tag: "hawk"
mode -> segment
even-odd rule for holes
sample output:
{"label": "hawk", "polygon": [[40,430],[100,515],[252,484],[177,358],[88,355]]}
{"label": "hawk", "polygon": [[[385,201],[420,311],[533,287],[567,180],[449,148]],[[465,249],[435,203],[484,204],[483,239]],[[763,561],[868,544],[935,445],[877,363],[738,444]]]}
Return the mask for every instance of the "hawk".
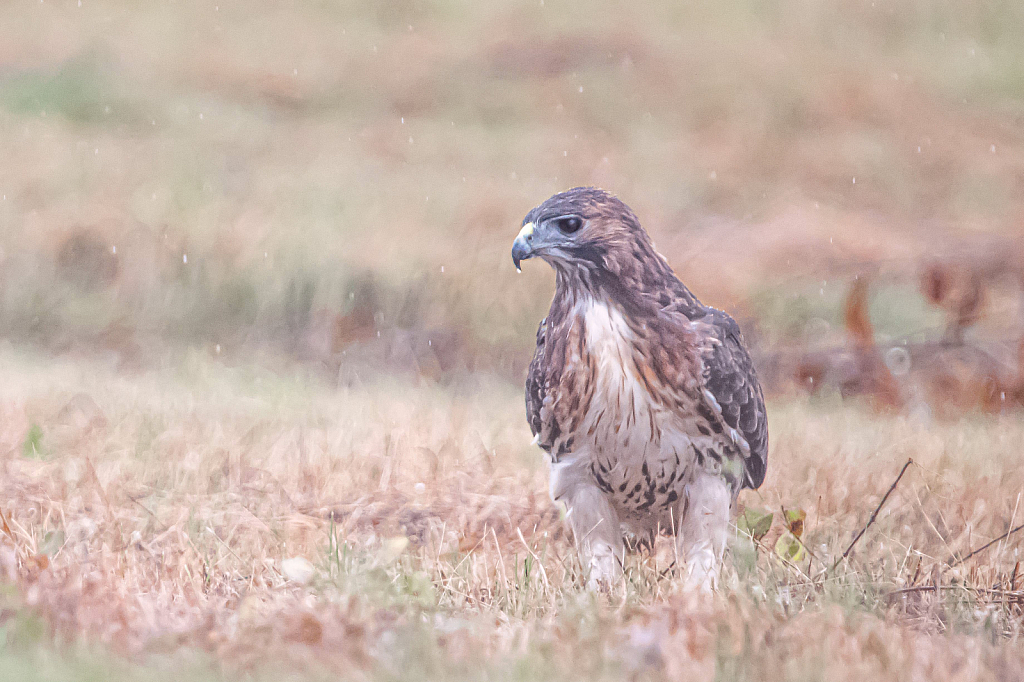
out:
{"label": "hawk", "polygon": [[765,477],[768,446],[767,420],[762,391],[736,322],[728,314],[702,304],[679,280],[629,207],[608,192],[584,186],[556,194],[527,214],[511,251],[514,265],[533,257],[544,259],[556,272],[556,289],[548,315],[540,323],[526,383],[526,412],[534,440],[549,456],[551,497],[564,506],[587,572],[589,589],[608,588],[619,580],[625,548],[623,530],[650,540],[661,529],[675,535],[680,558],[686,560],[688,584],[704,591],[715,588],[726,543],[731,510],[741,488],[757,488]]}

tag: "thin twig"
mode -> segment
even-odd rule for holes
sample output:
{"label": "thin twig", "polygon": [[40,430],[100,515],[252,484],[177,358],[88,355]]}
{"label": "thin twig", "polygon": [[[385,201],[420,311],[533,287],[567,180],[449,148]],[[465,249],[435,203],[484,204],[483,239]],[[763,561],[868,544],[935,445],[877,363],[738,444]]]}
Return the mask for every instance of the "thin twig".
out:
{"label": "thin twig", "polygon": [[133,496],[129,496],[128,499],[149,514],[159,526],[163,526],[160,530],[161,533],[168,530],[169,526],[160,521],[156,514],[140,502],[139,499]]}
{"label": "thin twig", "polygon": [[962,591],[975,594],[1017,599],[1024,599],[1024,591],[1004,590],[996,588],[985,588],[971,587],[960,585],[936,585],[922,585],[893,590],[888,593],[888,596],[892,596],[924,592],[935,592]]}
{"label": "thin twig", "polygon": [[946,562],[951,568],[961,564],[981,552],[987,549],[993,545],[1007,538],[1011,535],[1023,529],[1024,529],[1024,524],[1021,524],[987,543],[981,547],[972,551],[963,557],[958,559],[953,557]]}
{"label": "thin twig", "polygon": [[245,561],[228,545],[226,541],[221,538],[210,526],[206,526],[205,530],[212,535],[216,540],[222,544],[227,551],[242,563]]}
{"label": "thin twig", "polygon": [[[1018,493],[1015,504],[1011,517],[1009,525],[1012,528],[1016,519],[1016,515],[1019,505],[1021,497],[1021,493],[1019,491]],[[998,562],[1001,558],[1003,550],[1005,549],[1005,545],[1001,542],[997,552],[996,562]]]}
{"label": "thin twig", "polygon": [[898,475],[881,500],[878,505],[872,513],[868,521],[853,539],[850,544],[840,557],[834,563],[829,570],[834,571],[842,561],[846,559],[856,544],[864,534],[869,527],[875,522],[878,514],[886,502],[890,495],[895,489],[904,475],[906,471],[913,462],[909,457]]}

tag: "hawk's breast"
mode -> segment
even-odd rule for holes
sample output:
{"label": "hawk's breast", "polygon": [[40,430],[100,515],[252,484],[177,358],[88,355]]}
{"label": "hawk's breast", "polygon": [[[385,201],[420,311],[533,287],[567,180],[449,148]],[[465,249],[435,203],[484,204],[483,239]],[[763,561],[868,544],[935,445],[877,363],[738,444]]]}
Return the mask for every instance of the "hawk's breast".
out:
{"label": "hawk's breast", "polygon": [[655,402],[650,386],[641,373],[643,364],[638,336],[618,309],[600,301],[590,300],[583,305],[582,318],[585,330],[585,350],[590,359],[594,374],[591,378],[594,394],[590,412],[584,420],[585,429],[592,432],[602,443],[628,449],[632,440],[651,442],[658,437],[665,411]]}
{"label": "hawk's breast", "polygon": [[585,329],[584,357],[577,364],[581,371],[593,372],[589,378],[593,393],[586,414],[581,416],[574,455],[587,459],[594,477],[620,510],[627,512],[654,512],[676,501],[695,472],[693,465],[702,459],[698,434],[692,426],[697,413],[674,395],[669,403],[665,393],[668,389],[650,369],[648,341],[644,325],[628,321],[617,307],[595,299],[581,305],[580,320]]}

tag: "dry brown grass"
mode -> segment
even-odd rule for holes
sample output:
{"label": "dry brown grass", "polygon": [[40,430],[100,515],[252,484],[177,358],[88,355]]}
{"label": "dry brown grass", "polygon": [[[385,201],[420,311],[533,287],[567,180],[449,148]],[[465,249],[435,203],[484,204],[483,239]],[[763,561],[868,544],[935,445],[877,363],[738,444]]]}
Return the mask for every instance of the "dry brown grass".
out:
{"label": "dry brown grass", "polygon": [[[946,563],[1024,521],[1019,498],[1024,482],[1018,463],[1024,421],[1011,417],[931,427],[857,410],[791,402],[772,405],[773,446],[768,480],[760,492],[743,494],[742,503],[772,510],[801,507],[808,513],[803,539],[812,556],[797,566],[780,561],[770,549],[782,530],[779,521],[757,549],[741,538],[735,539],[723,591],[712,604],[693,603],[680,593],[669,541],[629,562],[627,582],[614,597],[593,599],[583,591],[574,552],[549,499],[540,455],[529,446],[517,387],[485,379],[461,387],[380,383],[336,391],[296,371],[272,373],[251,366],[229,367],[206,355],[194,354],[164,368],[125,378],[94,362],[59,362],[6,349],[0,358],[6,388],[1,402],[2,508],[12,532],[0,542],[5,581],[16,589],[2,598],[8,655],[19,661],[47,642],[100,642],[157,672],[171,659],[205,670],[267,674],[288,668],[312,676],[343,673],[364,679],[517,673],[526,678],[642,675],[795,679],[1011,679],[1022,664],[1018,537],[1012,537],[956,567]],[[916,462],[848,560],[833,573],[819,575],[865,522],[908,456]],[[315,569],[308,582],[285,561],[305,558]],[[39,619],[38,635],[18,619]]]}

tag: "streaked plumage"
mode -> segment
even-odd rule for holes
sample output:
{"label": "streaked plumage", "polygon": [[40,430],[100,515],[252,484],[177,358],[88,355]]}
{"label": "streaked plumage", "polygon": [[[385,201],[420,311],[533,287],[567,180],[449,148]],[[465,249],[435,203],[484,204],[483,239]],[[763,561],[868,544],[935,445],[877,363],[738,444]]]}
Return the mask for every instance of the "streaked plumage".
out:
{"label": "streaked plumage", "polygon": [[629,208],[612,195],[594,188],[578,188],[553,196],[526,216],[523,228],[513,247],[513,261],[540,256],[556,270],[556,291],[548,316],[541,322],[526,385],[527,419],[538,443],[550,455],[552,497],[567,506],[570,521],[589,568],[592,586],[612,583],[618,574],[623,550],[622,527],[644,537],[674,527],[693,582],[705,587],[714,585],[724,548],[731,507],[741,487],[758,488],[765,476],[768,442],[766,414],[761,390],[735,321],[725,313],[702,305],[675,275]]}

